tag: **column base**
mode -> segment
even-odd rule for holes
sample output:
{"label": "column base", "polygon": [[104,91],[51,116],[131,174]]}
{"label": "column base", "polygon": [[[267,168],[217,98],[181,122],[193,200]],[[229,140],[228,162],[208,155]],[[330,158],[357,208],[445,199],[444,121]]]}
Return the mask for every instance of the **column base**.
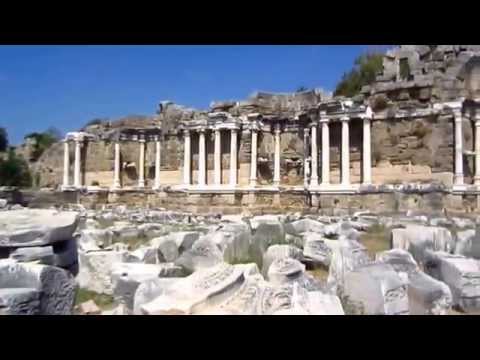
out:
{"label": "column base", "polygon": [[255,188],[257,184],[257,180],[255,179],[250,179],[250,181],[249,186],[253,188],[254,186]]}
{"label": "column base", "polygon": [[314,179],[316,178],[312,178],[310,182],[310,186],[313,187],[318,187],[319,185],[318,178]]}

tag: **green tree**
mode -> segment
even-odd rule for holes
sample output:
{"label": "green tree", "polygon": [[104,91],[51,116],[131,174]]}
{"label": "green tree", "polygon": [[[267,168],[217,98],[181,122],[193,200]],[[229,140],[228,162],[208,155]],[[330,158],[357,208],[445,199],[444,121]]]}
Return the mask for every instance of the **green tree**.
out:
{"label": "green tree", "polygon": [[344,74],[341,80],[338,84],[334,92],[334,96],[341,96],[352,97],[358,94],[363,86],[372,84],[375,80],[377,73],[381,71],[383,67],[383,53],[371,52],[366,54],[361,55],[355,59],[354,68],[347,73]]}
{"label": "green tree", "polygon": [[6,160],[0,160],[0,186],[6,186],[29,187],[32,185],[32,179],[27,162],[23,158],[16,155],[13,149],[10,149]]}
{"label": "green tree", "polygon": [[32,155],[32,160],[35,161],[43,154],[45,150],[49,148],[52,144],[60,140],[61,134],[56,128],[50,128],[46,131],[41,133],[34,132],[29,134],[25,136],[25,139],[31,139],[35,140],[33,147]]}
{"label": "green tree", "polygon": [[0,128],[0,152],[3,152],[7,150],[8,146],[8,136],[7,132],[5,128]]}

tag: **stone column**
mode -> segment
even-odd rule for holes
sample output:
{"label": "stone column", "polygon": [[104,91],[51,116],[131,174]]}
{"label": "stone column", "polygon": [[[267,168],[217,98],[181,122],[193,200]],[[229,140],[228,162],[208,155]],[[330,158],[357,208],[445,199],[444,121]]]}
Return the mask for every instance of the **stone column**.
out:
{"label": "stone column", "polygon": [[145,142],[144,138],[139,140],[140,147],[139,166],[138,187],[140,188],[144,188],[145,186],[145,175],[144,177],[145,169]]}
{"label": "stone column", "polygon": [[349,118],[344,116],[341,120],[342,124],[342,146],[341,153],[342,151],[341,160],[341,181],[342,185],[350,185],[350,175],[349,146]]}
{"label": "stone column", "polygon": [[274,172],[273,183],[276,187],[280,185],[280,132],[281,134],[280,124],[275,124],[275,131],[274,129],[275,137],[275,141],[274,162]]}
{"label": "stone column", "polygon": [[121,187],[120,178],[120,145],[119,141],[116,141],[114,147],[115,154],[114,155],[114,177],[113,188],[117,189]]}
{"label": "stone column", "polygon": [[236,186],[237,184],[237,129],[232,129],[231,132],[231,141],[230,162],[230,185],[232,186]]}
{"label": "stone column", "polygon": [[199,167],[198,172],[198,185],[201,186],[205,186],[206,184],[206,150],[205,129],[200,129],[199,132],[199,159],[198,163]]}
{"label": "stone column", "polygon": [[463,164],[463,142],[462,119],[462,114],[460,109],[454,110],[455,132],[455,166],[454,185],[464,185]]}
{"label": "stone column", "polygon": [[318,155],[317,134],[317,124],[312,124],[311,133],[311,178],[310,185],[314,187],[319,185],[318,184]]}
{"label": "stone column", "polygon": [[184,181],[184,185],[190,185],[191,183],[191,140],[190,131],[188,130],[184,130]]}
{"label": "stone column", "polygon": [[304,132],[304,187],[308,187],[309,185],[310,170],[309,165],[308,156],[309,158],[309,142],[308,144],[309,137],[309,133],[307,129],[305,129]]}
{"label": "stone column", "polygon": [[215,185],[220,185],[222,181],[221,182],[222,177],[221,160],[221,130],[217,129],[215,130],[214,149],[214,181]]}
{"label": "stone column", "polygon": [[80,139],[75,139],[75,154],[74,175],[74,186],[78,188],[79,187],[81,187],[81,144]]}
{"label": "stone column", "polygon": [[160,187],[160,176],[161,156],[161,145],[159,137],[157,137],[156,140],[156,148],[155,167],[155,176],[154,189],[159,189]]}
{"label": "stone column", "polygon": [[257,159],[258,143],[257,145],[258,139],[258,133],[257,129],[252,129],[251,134],[252,134],[251,143],[251,155],[250,176],[250,184],[251,188],[256,186],[257,178]]}
{"label": "stone column", "polygon": [[63,179],[63,184],[64,188],[69,186],[69,169],[70,165],[69,152],[69,144],[67,139],[65,139],[64,142],[64,160]]}
{"label": "stone column", "polygon": [[475,121],[475,170],[474,183],[476,186],[480,186],[480,118],[480,114],[476,116]]}
{"label": "stone column", "polygon": [[362,161],[363,165],[363,184],[367,185],[372,183],[371,162],[371,118],[363,118],[363,157]]}
{"label": "stone column", "polygon": [[322,119],[320,121],[322,125],[322,174],[321,185],[329,185],[330,181],[330,159],[329,130],[329,119]]}

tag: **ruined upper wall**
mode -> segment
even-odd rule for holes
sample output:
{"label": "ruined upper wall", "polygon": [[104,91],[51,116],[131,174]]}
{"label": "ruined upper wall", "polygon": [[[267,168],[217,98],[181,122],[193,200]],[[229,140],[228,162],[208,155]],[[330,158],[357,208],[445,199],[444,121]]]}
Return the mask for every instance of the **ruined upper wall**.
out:
{"label": "ruined upper wall", "polygon": [[375,83],[362,89],[362,94],[364,98],[375,110],[380,111],[387,107],[410,108],[414,107],[421,108],[429,107],[432,103],[450,101],[462,98],[480,98],[480,45],[402,45],[386,52],[383,61],[383,70],[377,77]]}

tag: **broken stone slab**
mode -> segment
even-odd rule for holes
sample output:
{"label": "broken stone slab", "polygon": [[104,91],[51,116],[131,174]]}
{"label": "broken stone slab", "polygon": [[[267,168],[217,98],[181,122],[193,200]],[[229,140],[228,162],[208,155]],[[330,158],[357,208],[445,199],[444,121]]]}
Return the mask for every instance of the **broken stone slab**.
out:
{"label": "broken stone slab", "polygon": [[457,306],[467,312],[480,310],[480,261],[475,259],[467,258],[460,255],[449,254],[444,252],[435,252],[429,254],[429,262],[426,270],[428,274],[448,285],[451,291],[453,300],[453,305]]}
{"label": "broken stone slab", "polygon": [[457,228],[461,229],[474,228],[475,226],[475,224],[473,220],[466,218],[452,217],[452,221]]}
{"label": "broken stone slab", "polygon": [[330,266],[331,259],[332,257],[333,249],[337,244],[338,240],[325,239],[322,235],[314,233],[308,233],[304,235],[305,240],[303,250],[303,256],[305,260],[313,264],[313,265]]}
{"label": "broken stone slab", "polygon": [[137,249],[129,253],[129,256],[126,262],[138,263],[151,264],[157,264],[161,262],[158,258],[158,249],[152,246],[142,246]]}
{"label": "broken stone slab", "polygon": [[257,216],[253,216],[253,217],[249,219],[249,222],[251,227],[254,231],[258,229],[261,224],[274,224],[283,223],[285,218],[285,216],[279,215],[261,215]]}
{"label": "broken stone slab", "polygon": [[188,273],[192,273],[198,270],[214,266],[223,263],[223,254],[216,244],[208,237],[203,237],[194,243],[191,249],[185,251],[176,259],[175,264],[181,266]]}
{"label": "broken stone slab", "polygon": [[147,239],[151,239],[165,235],[166,235],[167,231],[164,224],[158,223],[146,223],[138,226],[139,229],[144,235]]}
{"label": "broken stone slab", "polygon": [[391,265],[380,263],[373,263],[356,268],[345,275],[344,286],[342,296],[346,304],[356,312],[367,315],[405,315],[409,313],[409,306],[407,292],[408,283],[397,274]]}
{"label": "broken stone slab", "polygon": [[349,272],[359,267],[363,266],[372,262],[365,247],[358,242],[342,238],[338,240],[335,247],[331,247],[333,251],[332,255],[327,282],[332,291],[341,293],[343,290],[345,276]]}
{"label": "broken stone slab", "polygon": [[285,224],[285,232],[292,235],[299,236],[306,232],[311,232],[323,234],[325,226],[323,223],[310,219],[306,218]]}
{"label": "broken stone slab", "polygon": [[250,253],[249,253],[251,241],[251,229],[246,223],[242,222],[243,223],[233,223],[221,224],[219,229],[211,234],[211,239],[218,247],[223,254],[224,261],[228,263],[233,263],[246,262],[250,261]]}
{"label": "broken stone slab", "polygon": [[455,243],[449,230],[442,227],[437,227],[409,224],[404,228],[392,229],[392,248],[397,248],[409,251],[417,262],[422,265],[425,261],[425,254],[426,250],[452,252],[455,247]]}
{"label": "broken stone slab", "polygon": [[279,258],[272,262],[269,267],[267,276],[270,283],[274,285],[281,285],[287,283],[303,276],[305,272],[305,266],[297,260],[287,257],[282,257],[284,258]]}
{"label": "broken stone slab", "polygon": [[201,312],[208,308],[215,307],[233,295],[241,286],[245,281],[245,271],[243,267],[222,263],[215,266],[196,271],[191,275],[176,282],[165,294],[161,295],[154,300],[140,307],[141,313],[149,315],[186,314],[193,314]]}
{"label": "broken stone slab", "polygon": [[49,245],[59,241],[71,239],[79,220],[78,214],[74,212],[59,212],[55,210],[37,209],[25,209],[14,211],[3,211],[0,220],[0,247],[20,247]]}
{"label": "broken stone slab", "polygon": [[119,304],[118,306],[111,310],[107,310],[102,312],[101,315],[132,315],[132,314],[131,310],[127,308],[125,304]]}
{"label": "broken stone slab", "polygon": [[173,263],[155,264],[118,263],[113,265],[111,275],[114,298],[119,302],[124,303],[128,308],[133,310],[135,293],[138,287],[142,282],[156,278],[163,277],[179,277],[183,276],[183,271],[179,266],[175,266]]}
{"label": "broken stone slab", "polygon": [[454,253],[460,255],[477,259],[480,259],[480,236],[477,235],[477,229],[471,229],[457,232],[457,240],[455,245],[455,249]]}
{"label": "broken stone slab", "polygon": [[141,282],[137,288],[134,295],[134,302],[133,313],[136,315],[141,315],[142,313],[140,307],[152,301],[161,295],[165,294],[168,290],[176,284],[181,278],[168,277],[170,278],[154,278]]}
{"label": "broken stone slab", "polygon": [[179,251],[179,253],[181,253],[186,250],[191,249],[194,243],[199,239],[201,234],[199,232],[193,231],[183,231],[181,232],[173,232],[169,234],[170,238],[176,243]]}
{"label": "broken stone slab", "polygon": [[51,265],[54,261],[54,254],[52,246],[44,246],[42,247],[25,247],[16,249],[10,253],[9,258],[13,259],[20,262],[27,262],[38,261],[43,264],[47,264]]}
{"label": "broken stone slab", "polygon": [[101,294],[113,295],[113,287],[111,277],[113,266],[117,263],[122,263],[126,259],[128,252],[126,251],[113,251],[104,250],[100,251],[92,251],[87,253],[79,251],[79,265],[80,271],[76,278],[80,287]]}
{"label": "broken stone slab", "polygon": [[444,283],[435,279],[421,271],[417,271],[409,274],[408,281],[409,279],[408,290],[409,312],[412,315],[447,315],[452,306],[453,301],[450,288]]}
{"label": "broken stone slab", "polygon": [[72,275],[66,271],[57,267],[50,266],[31,263],[20,263],[11,259],[4,259],[0,261],[0,307],[3,307],[8,314],[28,314],[51,315],[68,315],[72,313],[75,295],[75,281]]}
{"label": "broken stone slab", "polygon": [[251,259],[261,267],[262,267],[263,255],[265,253],[269,246],[277,244],[285,244],[285,231],[282,223],[278,222],[261,222],[258,226],[253,236],[250,247],[249,251]]}
{"label": "broken stone slab", "polygon": [[101,225],[100,224],[97,220],[89,218],[85,222],[85,229],[101,229]]}
{"label": "broken stone slab", "polygon": [[139,238],[144,236],[141,230],[135,225],[131,223],[127,222],[119,221],[121,222],[115,222],[113,226],[107,229],[112,231],[116,240],[122,241]]}
{"label": "broken stone slab", "polygon": [[298,260],[302,260],[302,251],[294,246],[288,245],[271,245],[264,254],[263,258],[263,262],[262,275],[267,276],[270,265],[276,260],[283,258],[293,258]]}
{"label": "broken stone slab", "polygon": [[7,205],[8,204],[8,200],[6,199],[0,199],[0,209],[4,209]]}
{"label": "broken stone slab", "polygon": [[376,254],[376,261],[382,263],[390,264],[394,269],[398,273],[405,273],[408,279],[409,274],[419,271],[418,265],[411,254],[407,251],[402,249],[392,249],[387,251],[381,252]]}
{"label": "broken stone slab", "polygon": [[85,229],[80,232],[80,236],[78,238],[78,245],[80,250],[85,251],[96,251],[101,249],[105,249],[113,244],[114,234],[112,230],[108,229]]}
{"label": "broken stone slab", "polygon": [[157,256],[160,262],[173,262],[178,258],[179,254],[179,248],[176,241],[171,236],[167,235],[161,237],[155,238],[150,241],[152,247],[157,249]]}

